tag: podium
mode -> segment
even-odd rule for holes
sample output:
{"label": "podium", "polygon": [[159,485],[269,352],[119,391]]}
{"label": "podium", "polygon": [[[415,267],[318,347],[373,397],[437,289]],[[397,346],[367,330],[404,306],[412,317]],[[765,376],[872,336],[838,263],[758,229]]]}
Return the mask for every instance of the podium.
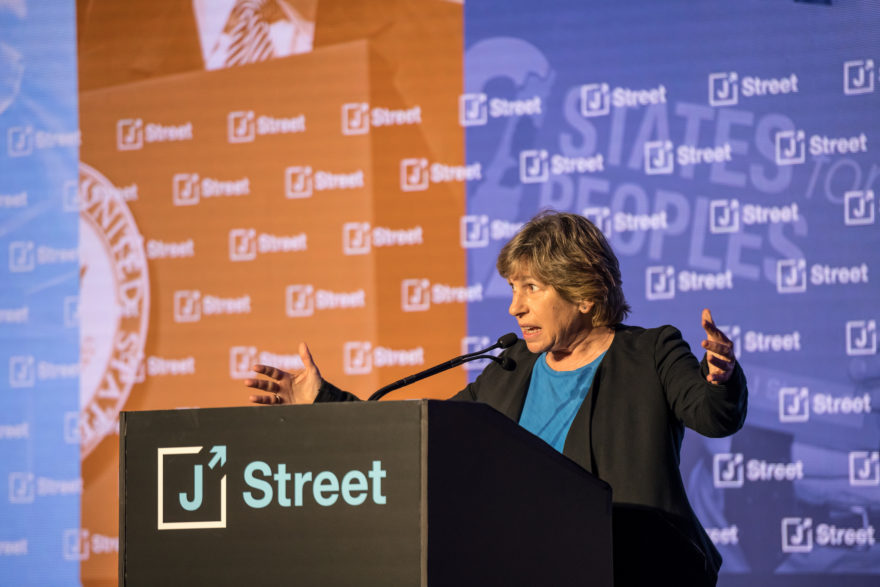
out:
{"label": "podium", "polygon": [[120,415],[120,585],[392,585],[396,586],[539,585],[612,586],[611,491],[607,485],[493,409],[481,404],[422,400],[372,403],[351,402],[314,405],[130,412]]}

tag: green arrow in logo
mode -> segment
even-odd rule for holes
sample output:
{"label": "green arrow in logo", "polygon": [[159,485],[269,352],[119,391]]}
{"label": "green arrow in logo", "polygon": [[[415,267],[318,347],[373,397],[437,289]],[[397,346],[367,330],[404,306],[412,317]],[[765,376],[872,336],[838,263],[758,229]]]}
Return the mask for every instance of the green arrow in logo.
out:
{"label": "green arrow in logo", "polygon": [[214,469],[215,465],[219,462],[221,467],[225,465],[226,461],[226,445],[216,445],[211,448],[210,452],[214,454],[214,456],[209,463],[209,468]]}

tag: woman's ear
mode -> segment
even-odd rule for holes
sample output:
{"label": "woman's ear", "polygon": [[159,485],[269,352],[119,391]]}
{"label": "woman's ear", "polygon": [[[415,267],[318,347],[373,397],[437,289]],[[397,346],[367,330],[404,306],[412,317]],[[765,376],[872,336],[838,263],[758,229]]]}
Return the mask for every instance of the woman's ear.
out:
{"label": "woman's ear", "polygon": [[594,306],[594,302],[585,300],[579,303],[578,309],[581,313],[586,314],[590,313]]}

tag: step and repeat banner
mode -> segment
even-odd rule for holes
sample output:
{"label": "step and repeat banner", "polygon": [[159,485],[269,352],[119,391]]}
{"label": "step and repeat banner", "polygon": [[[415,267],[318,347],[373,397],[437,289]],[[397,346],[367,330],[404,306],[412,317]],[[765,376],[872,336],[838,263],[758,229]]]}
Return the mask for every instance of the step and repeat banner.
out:
{"label": "step and repeat banner", "polygon": [[[465,329],[468,291],[457,223],[465,209],[464,131],[458,124],[457,96],[462,92],[462,8],[446,2],[230,2],[156,3],[149,0],[122,12],[114,0],[80,5],[80,117],[83,139],[80,159],[82,368],[83,533],[116,538],[118,531],[118,411],[243,405],[249,393],[242,383],[257,362],[292,370],[302,366],[297,344],[307,341],[324,377],[365,397],[387,382],[459,354]],[[84,583],[116,577],[117,549],[95,549],[81,550]],[[446,397],[466,383],[461,370],[408,391],[408,396]]]}
{"label": "step and repeat banner", "polygon": [[465,90],[460,99],[460,120],[467,130],[467,164],[483,166],[483,180],[468,185],[467,215],[461,219],[461,240],[468,253],[468,284],[482,286],[484,301],[469,305],[468,333],[487,341],[508,323],[509,286],[494,272],[494,256],[520,225],[544,207],[584,214],[602,229],[620,258],[625,294],[635,310],[628,322],[650,327],[670,323],[679,327],[693,348],[700,349],[700,309],[708,307],[735,345],[751,389],[746,428],[732,438],[714,439],[688,434],[681,467],[693,506],[724,558],[721,584],[784,585],[874,584],[880,574],[880,461],[880,360],[877,337],[880,293],[880,115],[880,12],[864,4],[779,2],[756,3],[628,2],[613,8],[571,1],[537,5],[531,2],[465,3]]}
{"label": "step and repeat banner", "polygon": [[79,289],[77,183],[78,147],[75,4],[72,0],[25,1],[0,1],[0,475],[3,491],[0,501],[0,583],[7,585],[75,585],[79,577],[80,502],[82,491],[77,424],[80,403],[78,385],[79,355],[78,302]]}
{"label": "step and repeat banner", "polygon": [[[507,312],[511,290],[493,269],[499,248],[533,215],[546,208],[582,213],[602,228],[619,256],[633,325],[675,324],[698,349],[700,309],[708,306],[735,344],[752,391],[746,428],[731,439],[686,438],[681,469],[693,506],[724,557],[721,585],[870,584],[880,575],[880,443],[875,265],[880,261],[880,163],[876,155],[880,138],[880,11],[867,5],[787,1],[745,4],[632,1],[615,7],[579,2],[451,2],[439,0],[97,0],[79,2],[0,0],[0,247],[7,252],[0,303],[0,475],[8,484],[8,498],[0,500],[0,583],[111,585],[118,573],[118,415],[120,411],[245,405],[250,366],[261,361],[291,370],[301,365],[296,346],[306,340],[325,378],[364,397],[391,380],[488,344],[517,326]],[[395,393],[392,397],[448,397],[480,372],[473,363]]]}

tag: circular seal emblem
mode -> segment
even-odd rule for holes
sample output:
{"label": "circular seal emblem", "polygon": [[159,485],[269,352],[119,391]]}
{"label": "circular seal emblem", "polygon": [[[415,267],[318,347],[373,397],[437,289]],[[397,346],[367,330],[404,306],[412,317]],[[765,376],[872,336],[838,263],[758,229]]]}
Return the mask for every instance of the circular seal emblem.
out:
{"label": "circular seal emblem", "polygon": [[87,456],[106,435],[116,430],[119,412],[125,403],[143,365],[149,310],[149,288],[148,269],[143,240],[120,190],[105,177],[90,166],[80,163],[79,209],[80,213],[80,299],[79,304],[80,326],[80,428],[82,457]]}

